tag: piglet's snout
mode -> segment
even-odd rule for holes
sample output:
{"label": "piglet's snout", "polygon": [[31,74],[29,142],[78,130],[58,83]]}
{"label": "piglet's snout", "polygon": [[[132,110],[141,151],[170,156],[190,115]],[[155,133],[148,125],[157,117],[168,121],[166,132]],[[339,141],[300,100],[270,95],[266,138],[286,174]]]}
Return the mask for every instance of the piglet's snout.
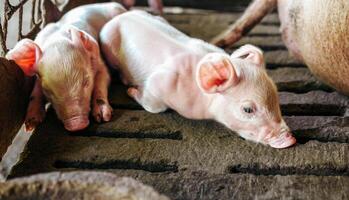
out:
{"label": "piglet's snout", "polygon": [[64,120],[64,123],[63,121],[65,128],[69,131],[78,131],[86,128],[89,124],[89,120],[87,116],[78,116]]}
{"label": "piglet's snout", "polygon": [[269,145],[274,148],[284,148],[289,147],[296,143],[296,139],[294,138],[290,132],[283,132],[282,134],[277,137],[271,138],[269,141]]}

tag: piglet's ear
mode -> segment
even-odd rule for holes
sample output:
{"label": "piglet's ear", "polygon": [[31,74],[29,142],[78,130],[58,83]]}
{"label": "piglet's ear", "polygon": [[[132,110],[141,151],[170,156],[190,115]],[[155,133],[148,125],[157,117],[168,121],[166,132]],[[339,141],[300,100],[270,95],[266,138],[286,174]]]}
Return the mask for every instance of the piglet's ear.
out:
{"label": "piglet's ear", "polygon": [[252,45],[251,45],[248,44],[241,47],[237,50],[230,56],[233,58],[240,58],[248,60],[258,66],[264,67],[265,65],[263,56],[263,52],[258,48]]}
{"label": "piglet's ear", "polygon": [[232,86],[238,84],[239,80],[233,65],[230,60],[229,56],[219,53],[209,53],[199,62],[196,74],[196,80],[199,87],[206,93],[213,93],[222,92]]}
{"label": "piglet's ear", "polygon": [[74,45],[81,46],[90,52],[98,51],[98,44],[96,40],[91,36],[87,33],[74,27],[70,27],[68,30],[68,31],[71,35],[72,41]]}
{"label": "piglet's ear", "polygon": [[39,46],[33,41],[29,39],[23,39],[17,43],[15,47],[6,54],[6,58],[10,60],[14,60],[16,64],[20,67],[27,76],[32,76],[36,74],[38,70],[37,64],[40,59],[42,55],[42,52]]}

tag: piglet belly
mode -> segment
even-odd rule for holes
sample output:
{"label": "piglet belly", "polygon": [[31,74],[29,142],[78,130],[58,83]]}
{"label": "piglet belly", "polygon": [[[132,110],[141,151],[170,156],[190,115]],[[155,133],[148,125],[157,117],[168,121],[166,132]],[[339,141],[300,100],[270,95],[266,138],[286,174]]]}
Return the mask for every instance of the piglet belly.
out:
{"label": "piglet belly", "polygon": [[[349,39],[348,35],[349,31],[349,0],[343,0],[330,1],[326,0],[317,0],[315,4],[313,0],[279,0],[289,6],[283,11],[282,9],[280,15],[285,14],[289,21],[287,26],[289,35],[288,37],[295,41],[296,51],[302,58],[305,63],[314,75],[323,82],[331,86],[341,92],[347,95],[349,94],[349,84],[348,80],[349,74]],[[291,51],[295,51],[294,45],[285,42]],[[283,8],[281,3],[279,6]]]}

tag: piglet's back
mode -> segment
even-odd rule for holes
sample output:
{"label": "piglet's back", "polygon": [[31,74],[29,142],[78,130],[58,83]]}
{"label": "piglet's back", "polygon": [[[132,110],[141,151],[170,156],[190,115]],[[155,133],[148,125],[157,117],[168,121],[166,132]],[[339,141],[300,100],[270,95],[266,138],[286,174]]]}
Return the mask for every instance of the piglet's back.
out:
{"label": "piglet's back", "polygon": [[113,2],[111,3],[107,3],[91,4],[83,6],[78,7],[70,11],[62,17],[58,24],[65,25],[71,25],[85,31],[90,34],[96,39],[98,38],[98,34],[102,28],[104,24],[111,20],[114,17],[122,13],[126,12],[126,9],[117,3]]}
{"label": "piglet's back", "polygon": [[[141,11],[133,11],[120,16],[120,31],[122,44],[121,48],[128,50],[124,53],[134,54],[138,55],[142,58],[148,60],[150,65],[156,65],[161,64],[169,58],[188,51],[189,49],[185,44],[191,39],[171,26],[163,19],[159,17],[156,17]],[[131,58],[131,55],[126,56]]]}
{"label": "piglet's back", "polygon": [[[151,66],[163,64],[168,59],[180,54],[187,53],[191,51],[189,43],[192,39],[174,28],[170,25],[162,18],[154,16],[142,11],[130,11],[115,18],[105,26],[110,26],[111,30],[102,30],[102,34],[108,34],[107,40],[114,36],[113,47],[117,46],[118,50],[122,52],[125,56],[120,58],[120,63],[130,66],[141,64],[146,64]],[[121,45],[115,45],[115,36],[119,41]],[[121,52],[120,53],[115,56],[121,56]],[[131,60],[126,59],[133,59]]]}
{"label": "piglet's back", "polygon": [[168,63],[175,62],[178,68],[186,59],[176,59],[179,57],[183,58],[201,57],[205,55],[209,52],[218,51],[223,51],[201,40],[188,37],[183,33],[174,28],[164,19],[160,17],[151,15],[143,11],[130,11],[116,17],[105,25],[102,30],[100,35],[100,39],[103,52],[110,66],[118,68],[125,79],[132,83],[140,83],[145,78],[149,76],[155,71],[168,66]]}

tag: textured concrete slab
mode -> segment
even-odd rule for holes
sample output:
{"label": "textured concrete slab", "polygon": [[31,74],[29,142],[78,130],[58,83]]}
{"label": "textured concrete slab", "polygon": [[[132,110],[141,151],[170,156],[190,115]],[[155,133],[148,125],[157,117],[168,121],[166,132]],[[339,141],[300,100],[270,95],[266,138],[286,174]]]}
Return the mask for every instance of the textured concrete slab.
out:
{"label": "textured concrete slab", "polygon": [[319,90],[329,92],[333,91],[332,90],[331,88],[323,84],[314,77],[307,68],[299,68],[281,67],[283,68],[279,68],[272,70],[268,70],[268,73],[275,82],[277,86],[279,91],[285,91],[297,93],[303,93],[308,92],[314,90]]}
{"label": "textured concrete slab", "polygon": [[[218,13],[214,11],[204,11],[193,13],[194,12],[189,12],[185,9],[180,9],[175,12],[165,15],[165,17],[170,23],[175,25],[179,29],[190,36],[199,38],[208,41],[210,40],[235,21],[240,17],[242,13],[238,12],[224,13],[225,12]],[[248,35],[251,36],[280,36],[280,32],[278,27],[279,21],[277,14],[270,14],[262,20],[261,24],[256,26]]]}
{"label": "textured concrete slab", "polygon": [[[126,87],[115,81],[110,89],[110,100],[115,112],[112,121],[104,124],[92,124],[85,130],[78,133],[67,133],[51,109],[48,114],[47,119],[33,134],[20,161],[12,171],[11,177],[19,177],[37,173],[57,171],[95,170],[112,172],[120,176],[126,175],[138,179],[174,199],[348,199],[349,189],[349,143],[348,98],[337,93],[314,78],[307,68],[290,56],[281,43],[280,36],[272,32],[278,28],[277,24],[265,22],[259,26],[260,34],[247,36],[244,42],[256,42],[264,48],[268,67],[268,72],[279,88],[281,108],[287,122],[298,140],[298,144],[290,148],[280,150],[246,141],[222,125],[212,121],[196,121],[183,118],[173,111],[157,114],[148,113],[126,95]],[[225,19],[227,14],[210,12],[210,17],[200,11],[184,13],[166,15],[173,24],[181,29],[204,38],[213,35],[215,25],[220,23],[218,19]],[[272,25],[272,29],[262,28]],[[264,44],[262,38],[266,38]]]}
{"label": "textured concrete slab", "polygon": [[272,51],[265,51],[264,53],[264,57],[267,64],[267,68],[277,68],[281,66],[301,67],[305,66],[299,61],[292,56],[288,51],[284,50],[274,50]]}
{"label": "textured concrete slab", "polygon": [[[254,168],[256,167],[265,170],[278,170],[282,173],[324,175],[349,175],[349,161],[347,155],[349,151],[349,145],[345,143],[329,142],[324,143],[317,141],[315,135],[305,143],[286,150],[277,150],[266,146],[245,141],[232,132],[216,122],[187,120],[173,112],[169,112],[158,115],[143,111],[115,110],[115,115],[112,122],[97,126],[92,126],[88,129],[78,134],[69,134],[62,128],[57,128],[58,120],[51,114],[45,124],[38,129],[29,142],[28,147],[30,151],[26,155],[29,159],[23,161],[20,166],[15,169],[14,173],[18,175],[35,172],[64,168],[75,168],[88,169],[92,168],[113,169],[123,169],[123,163],[131,168],[154,172],[170,171],[175,172],[184,168],[193,171],[203,170],[215,173],[224,173],[232,167]],[[37,167],[35,163],[45,163]],[[46,145],[37,145],[44,142]],[[349,136],[343,134],[342,137]]]}
{"label": "textured concrete slab", "polygon": [[332,142],[345,143],[349,143],[349,128],[348,126],[349,122],[347,117],[313,116],[286,116],[285,119],[286,123],[290,126],[297,139],[297,142],[303,144],[311,140],[315,140],[321,142]]}
{"label": "textured concrete slab", "polygon": [[[266,63],[266,67],[269,69],[273,69],[283,67],[292,67],[296,68],[305,67],[305,65],[295,58],[286,50],[281,49],[277,48],[273,48],[273,46],[263,45],[265,46],[260,46],[265,48],[263,53],[264,53],[264,58]],[[230,54],[235,50],[236,50],[236,47],[232,46],[234,47],[225,50]],[[245,43],[248,44],[254,44],[252,43]]]}
{"label": "textured concrete slab", "polygon": [[[64,171],[93,169],[106,170],[121,175],[127,175],[138,179],[175,199],[200,199],[204,193],[206,199],[227,198],[236,195],[237,199],[250,199],[254,196],[263,197],[268,190],[275,191],[265,198],[293,197],[294,193],[289,193],[289,188],[306,199],[311,199],[317,197],[317,191],[321,188],[320,194],[331,197],[340,197],[345,198],[349,172],[349,161],[347,156],[349,152],[348,137],[347,132],[339,137],[331,134],[327,139],[328,131],[315,131],[316,134],[303,134],[299,132],[296,137],[301,136],[303,142],[292,148],[283,150],[276,150],[265,146],[244,141],[228,130],[214,122],[186,120],[171,112],[158,115],[151,114],[144,111],[134,111],[116,110],[120,115],[115,116],[113,122],[97,126],[92,126],[84,133],[76,135],[69,134],[61,128],[53,130],[47,128],[56,126],[59,121],[52,116],[38,131],[31,139],[22,161],[12,172],[18,176],[48,171]],[[343,119],[338,118],[324,119],[324,117],[311,117],[311,121],[302,117],[285,118],[293,130],[299,131],[325,128],[329,126],[340,128]],[[147,132],[153,132],[160,136],[164,131],[177,132],[182,136],[175,138],[167,134],[160,137],[147,134]],[[253,181],[253,187],[245,183]],[[327,182],[326,187],[320,186],[323,182]],[[144,134],[139,134],[140,128]],[[221,185],[217,188],[214,184]],[[341,140],[337,138],[346,138]]]}
{"label": "textured concrete slab", "polygon": [[[189,200],[222,199],[302,199],[306,200],[321,199],[348,199],[349,189],[349,177],[337,176],[307,176],[293,175],[283,176],[277,175],[273,176],[257,175],[240,173],[236,174],[212,175],[203,172],[199,172],[182,174],[158,174],[143,172],[137,172],[137,179],[142,180],[146,183],[153,183],[155,187],[167,194],[174,199]],[[112,172],[113,173],[132,176],[133,171]],[[159,182],[155,180],[166,180],[166,184]]]}
{"label": "textured concrete slab", "polygon": [[110,173],[94,172],[70,172],[66,173],[54,172],[52,173],[42,174],[24,178],[14,179],[5,183],[0,183],[0,199],[9,199],[16,200],[29,199],[44,200],[48,199],[55,200],[78,199],[91,200],[99,199],[108,200],[108,199],[113,200],[129,199],[138,200],[168,200],[169,198],[156,192],[152,188],[141,183],[131,178],[125,177],[118,177]]}
{"label": "textured concrete slab", "polygon": [[[250,0],[233,0],[235,1],[227,0],[218,0],[214,1],[210,0],[199,0],[201,1],[195,0],[165,0],[167,1],[163,1],[166,7],[167,6],[178,6],[188,8],[186,7],[193,8],[198,8],[216,10],[225,10],[234,11],[238,8],[245,7],[252,1]],[[147,5],[147,1],[145,0],[138,0],[137,3],[138,4],[145,6]]]}
{"label": "textured concrete slab", "polygon": [[282,92],[279,93],[282,112],[286,115],[319,115],[332,116],[330,115],[340,116],[344,115],[347,109],[346,105],[348,104],[348,98],[339,94],[336,92],[331,93],[327,93],[322,91],[313,91],[303,94],[298,94]]}
{"label": "textured concrete slab", "polygon": [[281,38],[281,36],[267,36],[269,37],[263,36],[250,36],[250,35],[243,38],[237,42],[232,46],[235,48],[237,48],[245,44],[253,44],[263,49],[264,50],[286,50],[286,48]]}

